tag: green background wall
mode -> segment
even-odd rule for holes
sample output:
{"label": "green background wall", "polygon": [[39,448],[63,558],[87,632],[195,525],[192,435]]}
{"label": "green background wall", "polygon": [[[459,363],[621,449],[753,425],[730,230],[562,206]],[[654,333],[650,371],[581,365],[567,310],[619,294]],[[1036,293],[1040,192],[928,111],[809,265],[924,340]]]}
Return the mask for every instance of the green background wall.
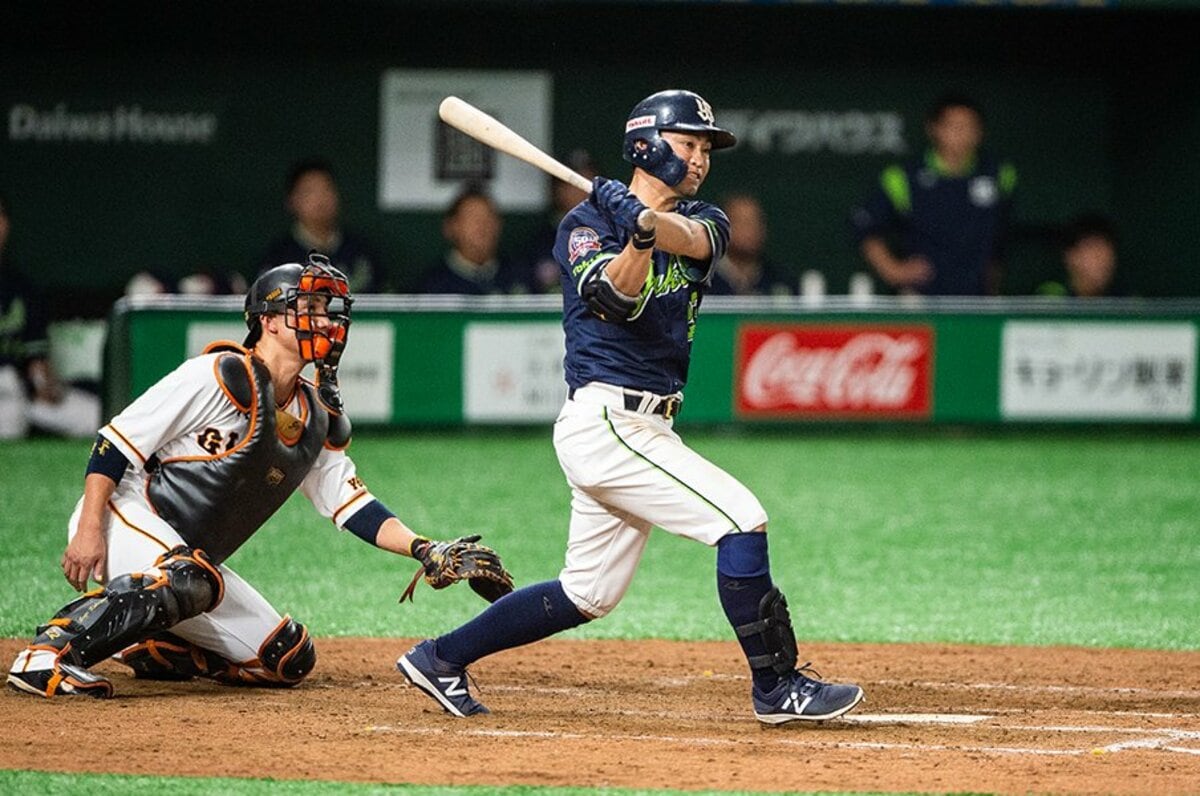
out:
{"label": "green background wall", "polygon": [[[612,176],[628,173],[618,154],[620,125],[632,104],[653,89],[692,86],[721,108],[900,111],[911,151],[922,147],[921,114],[940,91],[958,87],[979,98],[988,113],[992,148],[1016,162],[1020,176],[1014,243],[1004,292],[1023,293],[1057,272],[1054,230],[1069,217],[1088,208],[1111,212],[1121,226],[1126,281],[1141,295],[1200,295],[1193,241],[1200,229],[1200,166],[1193,149],[1200,138],[1200,81],[1196,81],[1200,11],[1168,9],[1053,9],[655,3],[409,3],[359,0],[354,2],[256,3],[235,7],[195,3],[123,4],[125,23],[107,19],[109,11],[56,3],[5,4],[0,13],[0,105],[6,116],[0,139],[0,187],[14,207],[12,260],[59,297],[59,313],[99,314],[135,271],[151,267],[177,276],[203,266],[251,271],[269,239],[287,226],[281,198],[284,171],[295,158],[322,152],[338,167],[346,221],[376,240],[385,257],[393,290],[408,290],[441,247],[437,214],[384,212],[376,208],[380,74],[390,68],[541,69],[554,75],[554,148],[589,147]],[[814,267],[827,273],[830,292],[844,292],[849,273],[862,268],[848,231],[847,215],[891,156],[762,153],[745,146],[718,158],[706,194],[747,187],[764,196],[771,226],[770,254],[796,272]],[[19,103],[50,110],[62,102],[75,112],[135,105],[158,111],[217,113],[218,138],[209,146],[53,143],[11,140],[10,112]],[[539,220],[533,215],[509,215],[505,243],[510,248]]]}

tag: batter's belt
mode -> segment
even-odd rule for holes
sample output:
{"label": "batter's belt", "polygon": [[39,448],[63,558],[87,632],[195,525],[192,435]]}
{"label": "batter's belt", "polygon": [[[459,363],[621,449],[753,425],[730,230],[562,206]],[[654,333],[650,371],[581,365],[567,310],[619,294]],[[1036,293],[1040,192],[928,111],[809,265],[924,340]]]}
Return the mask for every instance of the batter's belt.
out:
{"label": "batter's belt", "polygon": [[582,387],[569,389],[568,399],[589,403],[595,403],[622,408],[628,411],[661,416],[668,421],[678,415],[684,396],[680,393],[664,396],[650,392],[596,382],[590,382]]}

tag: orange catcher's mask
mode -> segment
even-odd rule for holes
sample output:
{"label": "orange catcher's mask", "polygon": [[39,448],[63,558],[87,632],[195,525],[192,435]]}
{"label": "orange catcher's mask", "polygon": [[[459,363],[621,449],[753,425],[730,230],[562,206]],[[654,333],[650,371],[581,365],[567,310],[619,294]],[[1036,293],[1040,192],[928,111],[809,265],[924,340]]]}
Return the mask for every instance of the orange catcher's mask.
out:
{"label": "orange catcher's mask", "polygon": [[309,256],[309,264],[301,271],[296,287],[287,291],[287,304],[293,311],[286,314],[287,323],[295,329],[300,353],[304,359],[315,363],[320,368],[336,368],[346,344],[351,318],[352,299],[347,279],[339,270],[331,266],[325,256],[312,252]]}
{"label": "orange catcher's mask", "polygon": [[249,329],[244,344],[249,349],[259,342],[262,332],[261,315],[282,315],[288,328],[294,329],[299,353],[304,360],[315,364],[319,397],[332,411],[341,412],[341,402],[337,381],[337,368],[347,341],[352,302],[348,281],[344,274],[332,266],[327,257],[315,251],[309,251],[307,264],[291,263],[277,266],[262,273],[251,286],[245,301],[245,320]]}

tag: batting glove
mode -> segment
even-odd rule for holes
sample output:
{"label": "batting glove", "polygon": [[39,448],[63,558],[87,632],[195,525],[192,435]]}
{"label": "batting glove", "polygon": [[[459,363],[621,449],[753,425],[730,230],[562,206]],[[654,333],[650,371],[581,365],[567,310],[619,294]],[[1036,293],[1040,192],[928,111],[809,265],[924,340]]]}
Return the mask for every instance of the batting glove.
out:
{"label": "batting glove", "polygon": [[618,225],[632,233],[638,232],[638,217],[648,208],[637,197],[629,193],[627,186],[618,180],[595,177],[593,181],[592,200],[597,207],[615,221]]}

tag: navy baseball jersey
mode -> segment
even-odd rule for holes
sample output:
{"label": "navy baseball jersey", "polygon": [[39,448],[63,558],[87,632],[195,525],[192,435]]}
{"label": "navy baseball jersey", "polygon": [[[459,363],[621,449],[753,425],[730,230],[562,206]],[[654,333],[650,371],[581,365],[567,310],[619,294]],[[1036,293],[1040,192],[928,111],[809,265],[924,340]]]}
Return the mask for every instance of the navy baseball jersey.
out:
{"label": "navy baseball jersey", "polygon": [[860,241],[868,236],[898,233],[900,252],[903,256],[922,255],[931,263],[935,271],[932,281],[916,289],[928,295],[984,295],[987,291],[987,276],[993,260],[999,257],[1016,177],[1015,169],[1009,163],[1000,163],[982,153],[967,174],[948,175],[931,151],[923,159],[890,166],[882,173],[879,187],[867,203],[855,210],[852,219]]}
{"label": "navy baseball jersey", "polygon": [[560,223],[553,253],[561,268],[564,307],[563,320],[566,341],[565,372],[568,385],[574,389],[595,381],[664,395],[681,391],[686,382],[697,312],[714,263],[723,256],[729,239],[729,222],[723,210],[705,201],[679,201],[674,211],[703,225],[708,232],[713,254],[703,262],[656,249],[636,308],[628,321],[606,321],[597,316],[579,296],[579,287],[587,275],[621,253],[631,235],[588,201],[578,204]]}

